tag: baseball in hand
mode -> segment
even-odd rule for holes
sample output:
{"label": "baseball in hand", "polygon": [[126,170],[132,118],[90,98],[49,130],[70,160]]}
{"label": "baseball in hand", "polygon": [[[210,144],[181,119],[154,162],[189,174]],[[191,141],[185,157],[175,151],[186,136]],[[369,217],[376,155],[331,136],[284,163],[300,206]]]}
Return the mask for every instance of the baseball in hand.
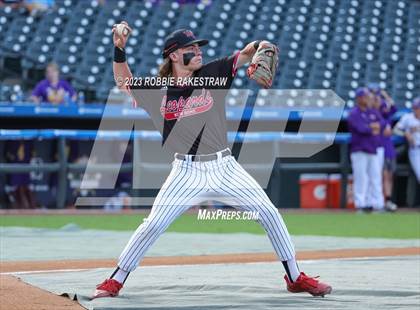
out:
{"label": "baseball in hand", "polygon": [[116,25],[116,29],[115,30],[117,34],[118,35],[122,37],[127,37],[129,35],[130,31],[130,28],[125,24],[121,23]]}

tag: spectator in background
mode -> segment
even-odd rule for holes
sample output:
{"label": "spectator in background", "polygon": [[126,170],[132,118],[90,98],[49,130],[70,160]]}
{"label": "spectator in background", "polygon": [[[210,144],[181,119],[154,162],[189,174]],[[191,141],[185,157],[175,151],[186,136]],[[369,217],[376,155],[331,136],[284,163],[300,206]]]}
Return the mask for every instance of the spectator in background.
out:
{"label": "spectator in background", "polygon": [[[69,104],[76,101],[77,98],[76,93],[72,86],[66,80],[60,79],[59,66],[55,63],[49,63],[46,68],[45,72],[46,78],[38,83],[32,92],[31,100],[36,103],[44,102],[58,105],[61,104]],[[77,149],[77,144],[78,142],[74,140],[70,140],[69,148],[71,152],[72,149]],[[50,183],[50,187],[55,187],[57,182],[56,174],[55,176],[54,173]]]}
{"label": "spectator in background", "polygon": [[35,16],[44,12],[55,5],[55,1],[53,0],[0,0],[0,7],[6,5],[10,6],[14,9],[20,9],[22,8],[28,11],[31,15]]}
{"label": "spectator in background", "polygon": [[55,1],[53,0],[23,0],[23,5],[28,11],[32,16],[37,16],[42,14],[49,9],[55,5]]}
{"label": "spectator in background", "polygon": [[380,135],[385,128],[386,124],[378,111],[372,108],[374,98],[368,88],[359,88],[356,92],[356,100],[357,106],[351,110],[348,119],[348,124],[351,135],[350,152],[351,161],[353,172],[353,186],[355,206],[360,211],[370,211],[373,209],[377,211],[382,211],[384,207],[384,203],[382,187],[382,168],[377,149],[380,145]]}
{"label": "spectator in background", "polygon": [[72,86],[66,80],[60,79],[59,66],[55,63],[49,63],[46,68],[46,78],[38,83],[34,89],[31,96],[31,100],[37,103],[42,102],[46,102],[54,104],[61,104],[65,103],[76,102],[77,97],[76,93]]}
{"label": "spectator in background", "polygon": [[405,136],[409,146],[408,156],[417,180],[417,183],[420,183],[420,96],[414,100],[412,107],[413,111],[414,112],[403,115],[399,121],[394,128],[394,133]]}
{"label": "spectator in background", "polygon": [[[30,178],[29,173],[12,173],[8,175],[8,185],[12,188],[8,195],[11,209],[18,209],[22,208],[27,209],[31,208],[32,209],[37,207],[36,200],[34,194],[30,188]],[[31,141],[17,141],[14,140],[6,142],[6,160],[11,163],[23,163],[28,164],[32,156],[32,151],[33,149]]]}
{"label": "spectator in background", "polygon": [[380,146],[378,149],[378,153],[379,159],[383,168],[383,187],[385,199],[385,209],[392,212],[397,210],[397,205],[392,201],[393,181],[394,173],[396,169],[396,151],[391,138],[392,136],[392,117],[396,112],[397,110],[392,99],[385,90],[381,89],[378,84],[370,84],[368,87],[374,96],[373,107],[378,110],[386,123],[386,130],[380,135]]}

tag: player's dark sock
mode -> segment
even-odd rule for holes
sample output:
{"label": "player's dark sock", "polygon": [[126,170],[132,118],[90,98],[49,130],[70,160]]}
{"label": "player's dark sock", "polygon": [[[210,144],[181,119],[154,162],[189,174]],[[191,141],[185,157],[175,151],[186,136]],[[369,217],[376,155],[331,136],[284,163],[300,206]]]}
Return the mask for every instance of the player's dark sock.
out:
{"label": "player's dark sock", "polygon": [[110,278],[113,279],[114,279],[120,283],[122,283],[124,284],[129,274],[130,273],[126,271],[118,267],[117,267],[115,271],[113,273]]}
{"label": "player's dark sock", "polygon": [[287,261],[282,261],[282,263],[289,279],[293,282],[299,277],[300,273],[297,263],[295,259],[291,259]]}
{"label": "player's dark sock", "polygon": [[365,206],[367,207],[363,207],[362,210],[367,213],[369,213],[373,211],[373,207],[371,206]]}

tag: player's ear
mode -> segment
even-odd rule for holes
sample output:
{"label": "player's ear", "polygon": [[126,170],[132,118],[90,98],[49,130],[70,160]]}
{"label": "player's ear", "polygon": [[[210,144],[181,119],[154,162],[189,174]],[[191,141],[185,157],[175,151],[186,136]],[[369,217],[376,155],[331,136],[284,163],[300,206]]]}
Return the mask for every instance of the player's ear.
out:
{"label": "player's ear", "polygon": [[169,58],[173,61],[171,62],[177,62],[179,58],[178,54],[175,52],[173,52],[169,54]]}

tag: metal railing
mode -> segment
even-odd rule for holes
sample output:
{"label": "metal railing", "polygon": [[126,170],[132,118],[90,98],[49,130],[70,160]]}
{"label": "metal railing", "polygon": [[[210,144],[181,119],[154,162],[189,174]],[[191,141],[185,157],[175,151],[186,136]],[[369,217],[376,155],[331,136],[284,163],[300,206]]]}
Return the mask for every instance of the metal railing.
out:
{"label": "metal railing", "polygon": [[[20,173],[39,172],[58,173],[58,180],[56,202],[56,208],[65,208],[66,197],[68,182],[67,176],[68,172],[84,172],[87,165],[83,163],[69,163],[66,151],[66,139],[88,140],[101,139],[130,139],[137,138],[147,140],[160,141],[160,134],[157,132],[146,131],[130,132],[99,132],[95,130],[0,130],[0,140],[8,140],[53,139],[57,139],[57,149],[58,159],[56,162],[42,163],[0,163],[0,173]],[[288,163],[278,159],[275,161],[273,174],[275,179],[275,186],[280,188],[282,182],[281,173],[287,171],[297,171],[303,173],[308,172],[339,173],[341,176],[341,190],[340,207],[345,209],[346,203],[348,180],[348,176],[351,170],[348,147],[350,139],[350,135],[346,133],[339,133],[334,136],[334,143],[339,145],[339,160],[336,162],[298,163]],[[279,141],[297,141],[304,142],[308,139],[325,141],[325,134],[321,133],[317,134],[311,134],[307,136],[277,133],[253,133],[255,141],[259,141],[262,137]],[[121,172],[133,172],[133,163],[129,163],[109,164],[89,164],[90,171],[99,171],[104,172],[117,169]],[[398,165],[398,174],[406,174],[410,167],[407,165]],[[236,133],[229,133],[228,137],[231,142],[235,137]],[[404,141],[401,137],[395,137],[395,143],[400,143]],[[279,191],[275,190],[273,200],[278,201],[279,197],[277,196]],[[159,168],[167,168],[167,165],[161,164],[152,164]],[[139,163],[145,167],[152,163]],[[266,170],[268,167],[259,167]],[[246,170],[246,163],[244,167]]]}

